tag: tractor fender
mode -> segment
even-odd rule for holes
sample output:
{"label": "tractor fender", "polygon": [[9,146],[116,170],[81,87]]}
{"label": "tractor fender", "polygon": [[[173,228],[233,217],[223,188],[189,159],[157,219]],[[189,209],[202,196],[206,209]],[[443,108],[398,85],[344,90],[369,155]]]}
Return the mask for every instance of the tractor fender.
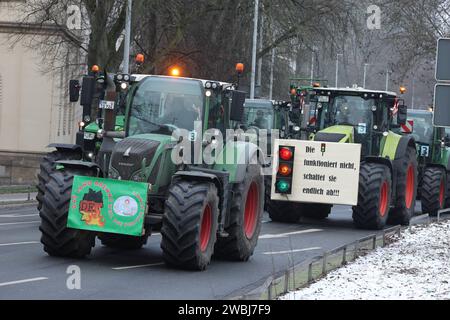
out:
{"label": "tractor fender", "polygon": [[[266,160],[260,158],[265,158],[265,156],[258,147],[258,146],[253,143],[246,142],[240,141],[236,141],[227,143],[221,154],[218,158],[224,160],[219,163],[214,164],[214,170],[225,171],[229,172],[230,176],[229,181],[231,183],[238,183],[242,182],[245,178],[245,174],[249,165],[251,160],[256,156],[258,160],[258,163],[264,164]],[[230,162],[230,157],[226,156],[231,154],[235,156]]]}
{"label": "tractor fender", "polygon": [[76,144],[65,144],[57,143],[53,143],[49,145],[48,144],[47,148],[55,148],[59,151],[68,151],[77,152],[81,154],[82,154],[82,147]]}
{"label": "tractor fender", "polygon": [[430,163],[425,165],[425,168],[439,168],[444,170],[449,171],[448,167],[448,163],[447,165],[447,169],[443,164],[435,163]]}
{"label": "tractor fender", "polygon": [[401,159],[406,152],[408,147],[414,148],[415,151],[416,149],[416,143],[413,137],[411,136],[402,136],[397,146],[397,148],[395,154],[395,160]]}
{"label": "tractor fender", "polygon": [[183,180],[201,181],[210,182],[214,183],[216,186],[220,196],[223,192],[223,184],[218,176],[214,174],[198,171],[177,171],[173,176],[172,180],[182,179]]}
{"label": "tractor fender", "polygon": [[392,176],[394,172],[394,165],[391,160],[381,157],[366,157],[365,160],[366,162],[371,163],[381,164],[386,166],[390,169],[391,173]]}
{"label": "tractor fender", "polygon": [[81,161],[75,160],[61,160],[55,162],[57,166],[57,170],[60,165],[64,168],[70,169],[87,170],[94,171],[97,173],[97,177],[102,177],[103,173],[101,169],[96,163],[92,162]]}

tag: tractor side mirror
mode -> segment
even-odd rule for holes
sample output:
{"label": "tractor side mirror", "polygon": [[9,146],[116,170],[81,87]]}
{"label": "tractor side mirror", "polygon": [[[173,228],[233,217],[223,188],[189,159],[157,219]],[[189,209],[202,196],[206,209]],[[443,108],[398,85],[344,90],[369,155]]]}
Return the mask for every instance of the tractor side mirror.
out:
{"label": "tractor side mirror", "polygon": [[82,84],[81,95],[81,99],[80,104],[83,106],[87,105],[91,105],[92,103],[95,91],[96,79],[92,76],[87,76],[83,78]]}
{"label": "tractor side mirror", "polygon": [[80,90],[81,88],[79,80],[70,80],[69,83],[69,92],[70,102],[78,102],[80,95]]}
{"label": "tractor side mirror", "polygon": [[401,105],[398,107],[397,120],[397,124],[401,125],[405,125],[407,121],[407,106],[405,105]]}
{"label": "tractor side mirror", "polygon": [[242,91],[233,90],[232,92],[231,90],[231,103],[230,110],[231,108],[230,116],[230,120],[235,121],[241,122],[243,118],[244,110],[244,106],[246,95],[246,93]]}

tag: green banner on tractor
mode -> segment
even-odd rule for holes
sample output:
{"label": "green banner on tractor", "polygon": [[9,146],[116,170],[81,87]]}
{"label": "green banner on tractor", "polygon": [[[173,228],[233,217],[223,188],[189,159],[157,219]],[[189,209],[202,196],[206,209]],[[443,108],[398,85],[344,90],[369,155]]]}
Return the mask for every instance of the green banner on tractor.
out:
{"label": "green banner on tractor", "polygon": [[85,230],[136,236],[141,236],[143,233],[143,227],[144,219],[147,203],[147,196],[148,184],[128,181],[115,180],[81,176],[75,176],[72,191],[67,226],[71,228]]}

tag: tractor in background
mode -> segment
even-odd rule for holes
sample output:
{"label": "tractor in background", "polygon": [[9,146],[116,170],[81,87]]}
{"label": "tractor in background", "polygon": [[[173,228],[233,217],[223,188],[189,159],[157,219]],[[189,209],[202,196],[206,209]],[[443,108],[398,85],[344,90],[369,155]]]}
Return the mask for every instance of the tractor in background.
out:
{"label": "tractor in background", "polygon": [[437,216],[439,210],[450,207],[450,140],[444,128],[434,127],[432,123],[433,113],[431,110],[409,110],[408,115],[408,122],[399,129],[400,133],[413,137],[417,145],[418,169],[419,184],[418,185],[418,197],[421,201],[423,213],[427,213],[431,216]]}
{"label": "tractor in background", "polygon": [[[416,144],[413,137],[400,135],[393,132],[390,119],[394,117],[393,111],[396,101],[396,94],[391,92],[366,90],[356,87],[350,88],[315,88],[309,92],[316,121],[307,129],[311,131],[310,139],[314,141],[340,143],[361,144],[361,160],[358,193],[358,203],[353,208],[353,220],[357,227],[367,229],[381,229],[388,223],[407,225],[414,213],[418,179],[417,172]],[[331,205],[320,203],[298,203],[290,201],[272,201],[267,206],[272,209],[269,213],[273,221],[292,222],[297,222],[302,215],[323,220],[331,212]],[[290,193],[290,189],[285,181],[281,178],[274,181],[276,194]],[[397,121],[399,125],[406,123],[407,106],[398,105]],[[295,172],[286,170],[280,173],[281,177],[285,174],[292,176]],[[286,150],[280,148],[280,158],[287,155]]]}

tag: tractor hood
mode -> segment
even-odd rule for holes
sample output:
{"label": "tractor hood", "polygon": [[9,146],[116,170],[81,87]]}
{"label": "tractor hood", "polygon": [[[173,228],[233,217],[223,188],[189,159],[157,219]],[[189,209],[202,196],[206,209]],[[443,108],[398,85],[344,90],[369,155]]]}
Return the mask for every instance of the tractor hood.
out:
{"label": "tractor hood", "polygon": [[329,127],[315,134],[314,141],[332,142],[347,143],[352,143],[354,135],[354,127],[348,126],[340,125]]}
{"label": "tractor hood", "polygon": [[150,134],[146,134],[126,138],[120,141],[116,144],[112,153],[111,162],[111,169],[115,174],[116,178],[124,180],[142,181],[146,181],[150,178],[150,175],[157,173],[161,158],[167,144],[172,142],[171,136],[167,136]]}

